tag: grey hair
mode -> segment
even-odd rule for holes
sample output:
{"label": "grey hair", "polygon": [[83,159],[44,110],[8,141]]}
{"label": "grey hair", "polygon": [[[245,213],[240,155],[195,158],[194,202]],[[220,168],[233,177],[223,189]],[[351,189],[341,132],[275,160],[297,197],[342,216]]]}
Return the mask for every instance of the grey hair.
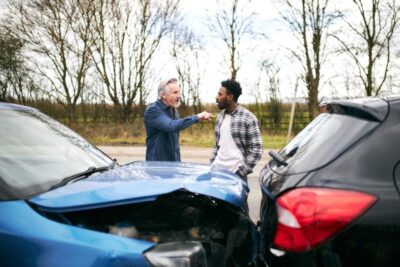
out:
{"label": "grey hair", "polygon": [[164,94],[168,93],[167,85],[172,83],[176,83],[179,81],[175,78],[171,78],[169,79],[164,81],[159,84],[158,91],[158,99],[161,99],[161,94],[164,93]]}

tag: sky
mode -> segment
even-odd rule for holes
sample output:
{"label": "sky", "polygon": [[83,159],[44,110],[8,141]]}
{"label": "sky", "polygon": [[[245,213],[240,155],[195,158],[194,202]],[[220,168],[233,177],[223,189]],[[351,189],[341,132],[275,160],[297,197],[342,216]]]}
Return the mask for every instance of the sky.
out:
{"label": "sky", "polygon": [[[201,97],[203,101],[208,103],[215,102],[215,97],[220,86],[220,82],[228,78],[223,60],[223,56],[227,50],[220,40],[211,35],[206,25],[208,17],[214,15],[218,8],[218,2],[228,7],[230,0],[204,0],[200,1],[192,0],[182,0],[183,12],[191,30],[198,34],[205,43],[206,57],[206,71],[202,79],[202,83],[200,87]],[[259,60],[268,52],[273,49],[270,41],[263,38],[256,39],[252,38],[242,41],[245,48],[243,55],[243,62],[238,76],[238,80],[241,84],[244,92],[240,98],[240,102],[254,102],[254,97],[251,93],[251,87],[255,80],[258,70],[257,65]],[[250,0],[248,1],[242,1],[246,6],[245,12],[256,12],[256,24],[255,29],[259,32],[268,32],[270,38],[275,39],[280,38],[284,38],[284,35],[278,33],[278,28],[271,28],[278,16],[276,9],[271,6],[266,0]],[[277,33],[276,37],[272,36]],[[286,95],[290,95],[289,91]],[[269,30],[265,31],[266,27]]]}
{"label": "sky", "polygon": [[[244,48],[242,57],[243,61],[238,74],[238,80],[241,84],[244,92],[240,98],[240,102],[244,103],[255,102],[254,88],[254,84],[258,77],[259,68],[258,66],[260,59],[264,58],[277,61],[280,63],[286,59],[278,53],[282,52],[277,48],[279,44],[292,42],[290,33],[284,31],[282,26],[278,20],[278,12],[271,0],[248,0],[239,2],[245,5],[244,12],[256,12],[254,30],[261,32],[268,37],[254,38],[248,38],[243,40],[242,44]],[[220,86],[220,82],[230,77],[226,67],[223,62],[223,55],[227,54],[227,49],[222,43],[220,39],[211,36],[206,24],[209,17],[213,15],[218,10],[218,5],[229,6],[232,0],[181,0],[182,12],[188,25],[189,29],[198,35],[205,45],[205,49],[202,65],[205,70],[200,85],[200,96],[203,103],[214,103],[217,92]],[[293,78],[297,69],[289,63],[282,68],[280,75],[280,94],[282,98],[294,98],[294,83]],[[176,71],[170,67],[172,62],[172,58],[158,58],[160,69],[158,69],[160,81],[177,75]],[[305,88],[300,88],[296,96],[305,96]],[[149,101],[153,100],[157,97],[154,90],[149,97]],[[7,0],[0,0],[0,8],[6,4]],[[262,96],[266,97],[266,93]]]}
{"label": "sky", "polygon": [[[255,102],[256,96],[251,92],[259,71],[259,60],[265,58],[278,64],[280,68],[279,78],[280,96],[284,101],[289,101],[295,97],[304,99],[307,95],[307,90],[305,85],[301,80],[295,93],[296,78],[303,73],[302,67],[293,59],[288,58],[288,50],[282,47],[289,47],[296,50],[298,43],[280,17],[276,1],[272,0],[249,0],[238,2],[245,3],[247,12],[256,11],[255,24],[255,30],[263,33],[265,37],[259,38],[250,38],[246,40],[245,45],[248,50],[244,58],[242,68],[239,72],[238,79],[243,88],[243,93],[239,100],[243,102]],[[221,46],[221,42],[210,36],[205,24],[208,16],[217,10],[217,2],[224,3],[227,7],[233,0],[205,0],[201,1],[191,0],[182,0],[184,11],[192,28],[204,38],[208,40],[206,49],[208,54],[207,61],[207,72],[205,73],[201,90],[201,95],[204,102],[213,102],[221,81],[226,78],[225,73],[222,69],[221,53],[227,53],[225,47]],[[352,72],[356,70],[346,56],[335,55],[328,60],[323,67],[322,71],[324,75],[320,83],[319,98],[364,96],[364,90],[359,81]],[[354,4],[347,0],[332,0],[329,7],[348,12],[354,9]],[[351,90],[346,90],[346,82],[343,73],[349,73]],[[343,21],[337,21],[336,28],[343,27]],[[357,16],[350,15],[349,19],[358,19]],[[370,1],[364,1],[364,6],[368,5]]]}
{"label": "sky", "polygon": [[[255,12],[254,23],[254,30],[264,35],[257,38],[251,37],[244,40],[243,45],[244,49],[243,62],[239,71],[237,80],[241,83],[243,89],[243,93],[239,100],[243,103],[255,102],[257,96],[251,91],[254,91],[254,84],[258,78],[259,70],[259,63],[261,59],[265,59],[275,62],[280,68],[279,78],[280,90],[280,97],[285,101],[289,101],[293,98],[304,98],[308,94],[305,85],[300,81],[296,92],[295,93],[296,78],[302,71],[298,65],[288,59],[287,52],[282,46],[294,47],[297,43],[292,34],[282,22],[277,8],[273,0],[249,0],[247,1],[239,1],[246,6],[245,12]],[[203,82],[201,86],[201,97],[204,102],[214,102],[221,81],[229,77],[226,76],[226,69],[222,62],[222,53],[227,53],[226,47],[222,45],[220,40],[211,36],[206,26],[207,17],[215,13],[218,8],[217,2],[223,3],[228,7],[232,0],[205,0],[201,1],[189,0],[182,0],[182,2],[188,23],[193,30],[207,40],[206,44],[207,58],[207,70],[203,78]],[[321,97],[339,93],[329,89],[325,90],[321,89]],[[266,98],[268,93],[261,93],[262,97]],[[338,3],[342,0],[334,0],[333,3]]]}
{"label": "sky", "polygon": [[[245,12],[256,12],[255,31],[264,33],[264,37],[256,38],[247,38],[244,42],[245,50],[241,67],[238,77],[243,89],[243,93],[239,100],[243,103],[255,102],[256,98],[252,91],[259,72],[258,62],[262,59],[267,59],[278,63],[280,67],[279,77],[280,81],[280,96],[284,101],[296,97],[306,97],[307,91],[304,84],[300,82],[295,96],[296,77],[301,73],[300,66],[289,60],[281,46],[293,45],[296,43],[292,35],[283,24],[273,0],[241,0],[246,6]],[[200,86],[200,95],[203,103],[214,103],[217,92],[220,86],[220,82],[228,78],[225,67],[222,62],[226,49],[219,39],[212,37],[206,25],[208,17],[214,15],[218,7],[218,3],[228,6],[232,0],[181,0],[182,10],[189,28],[199,36],[205,45],[205,52],[202,58],[204,71]],[[324,83],[320,89],[319,98],[345,95],[349,93],[339,89],[344,87],[343,82],[336,77],[327,83]],[[172,62],[172,58],[157,58],[160,67],[158,71],[160,80],[176,76],[176,71],[170,67]],[[325,66],[333,70],[349,67],[341,58],[337,58],[335,63]],[[332,4],[344,6],[349,5],[350,1],[346,0],[331,0]],[[149,95],[149,101],[156,99],[155,90]],[[7,0],[0,0],[0,10],[6,4]],[[363,92],[354,90],[353,94],[362,94]],[[262,97],[266,97],[266,93]]]}
{"label": "sky", "polygon": [[[228,6],[228,4],[232,0],[181,0],[182,11],[189,26],[189,28],[199,35],[202,40],[206,45],[203,65],[206,69],[202,78],[201,89],[201,100],[205,103],[215,102],[215,97],[220,86],[220,82],[228,78],[226,71],[226,67],[222,65],[222,53],[226,51],[219,40],[211,37],[206,25],[207,17],[214,13],[217,9],[217,3]],[[251,4],[251,9],[245,9],[250,12],[254,10],[258,11],[259,24],[263,27],[265,23],[274,15],[275,10],[267,7],[266,0],[249,0],[247,4]],[[243,68],[240,72],[240,77],[254,76],[254,70],[251,66],[255,66],[260,54],[246,55],[244,58]],[[161,80],[175,76],[177,76],[176,71],[170,69],[172,58],[166,59],[156,59],[164,62],[159,64],[162,68],[159,75]],[[240,81],[243,88],[243,93],[241,97],[242,102],[251,102],[252,98],[248,93],[247,80],[253,80],[253,78]],[[248,47],[255,47],[255,40],[248,40]],[[0,9],[6,5],[7,0],[0,0]],[[152,93],[149,95],[150,101],[156,98],[156,94]]]}
{"label": "sky", "polygon": [[0,0],[0,16],[2,11],[3,10],[7,3],[7,0]]}

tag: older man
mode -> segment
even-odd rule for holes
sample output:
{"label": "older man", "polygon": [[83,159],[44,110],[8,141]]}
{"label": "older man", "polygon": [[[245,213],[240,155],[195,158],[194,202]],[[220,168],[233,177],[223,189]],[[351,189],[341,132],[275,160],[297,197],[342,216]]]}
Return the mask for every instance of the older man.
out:
{"label": "older man", "polygon": [[200,121],[209,120],[212,116],[211,114],[205,111],[196,115],[190,116],[180,119],[177,110],[180,104],[180,90],[177,79],[173,78],[161,83],[158,89],[158,100],[147,107],[144,114],[144,122],[147,134],[146,141],[146,161],[180,161],[179,132],[180,131]]}

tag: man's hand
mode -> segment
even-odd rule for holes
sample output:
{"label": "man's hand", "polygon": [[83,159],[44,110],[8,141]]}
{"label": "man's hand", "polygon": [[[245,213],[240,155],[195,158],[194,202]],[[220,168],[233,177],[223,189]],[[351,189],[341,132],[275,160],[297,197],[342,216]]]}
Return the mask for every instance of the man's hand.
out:
{"label": "man's hand", "polygon": [[200,121],[209,120],[215,116],[210,113],[206,111],[204,111],[198,114],[197,115]]}

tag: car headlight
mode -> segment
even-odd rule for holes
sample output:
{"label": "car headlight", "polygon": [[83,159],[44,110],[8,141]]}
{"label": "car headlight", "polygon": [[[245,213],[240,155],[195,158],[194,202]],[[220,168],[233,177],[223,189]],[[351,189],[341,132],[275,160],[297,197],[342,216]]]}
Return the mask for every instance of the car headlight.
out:
{"label": "car headlight", "polygon": [[207,266],[206,254],[204,249],[201,243],[197,242],[173,242],[169,243],[159,244],[144,254],[147,260],[155,267],[168,267],[172,266],[181,267],[203,267]]}

